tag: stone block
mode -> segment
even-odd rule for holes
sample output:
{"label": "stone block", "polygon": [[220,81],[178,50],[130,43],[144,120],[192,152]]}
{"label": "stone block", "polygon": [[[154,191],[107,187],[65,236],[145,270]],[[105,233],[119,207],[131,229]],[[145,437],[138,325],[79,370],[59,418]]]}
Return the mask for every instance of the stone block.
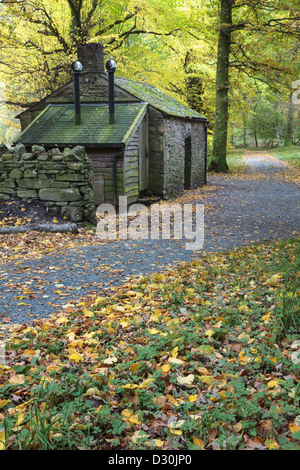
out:
{"label": "stone block", "polygon": [[37,189],[41,189],[44,185],[45,187],[45,180],[27,178],[25,179],[20,179],[18,183],[20,188]]}
{"label": "stone block", "polygon": [[7,201],[10,199],[10,196],[6,194],[0,193],[0,202]]}
{"label": "stone block", "polygon": [[39,196],[42,201],[52,201],[59,202],[68,201],[68,202],[80,200],[81,198],[78,188],[44,188],[39,190]]}
{"label": "stone block", "polygon": [[20,170],[16,169],[12,170],[9,174],[9,178],[14,179],[20,179],[22,176],[22,172]]}
{"label": "stone block", "polygon": [[71,162],[67,164],[68,169],[72,170],[79,171],[84,169],[84,164],[80,162]]}
{"label": "stone block", "polygon": [[14,181],[10,180],[6,180],[5,182],[1,182],[0,185],[0,193],[2,189],[3,188],[15,188],[16,185]]}
{"label": "stone block", "polygon": [[33,178],[37,178],[38,174],[37,171],[33,170],[28,170],[30,169],[26,170],[25,170],[24,174],[24,178],[26,179],[29,178],[29,179]]}
{"label": "stone block", "polygon": [[9,161],[13,161],[14,154],[13,156],[13,154],[5,153],[7,154],[3,154],[2,157],[2,161],[5,162]]}
{"label": "stone block", "polygon": [[58,181],[71,181],[76,182],[85,181],[86,179],[84,175],[83,174],[73,173],[59,173],[61,174],[57,174],[56,179]]}
{"label": "stone block", "polygon": [[1,183],[0,186],[0,192],[5,194],[12,195],[10,196],[15,195],[15,189],[12,188],[5,185],[5,183]]}
{"label": "stone block", "polygon": [[74,207],[66,206],[68,207],[63,207],[61,211],[61,216],[62,214],[63,218],[70,220],[74,222],[78,222],[82,220],[83,218],[83,209],[80,207]]}
{"label": "stone block", "polygon": [[45,153],[45,148],[41,146],[37,145],[33,145],[31,150],[31,154],[32,152],[33,156],[38,157],[40,154]]}
{"label": "stone block", "polygon": [[57,148],[55,148],[48,151],[49,158],[50,157],[62,156],[61,155],[61,153],[59,149]]}
{"label": "stone block", "polygon": [[36,159],[36,155],[32,153],[26,153],[22,155],[22,160],[25,161],[31,161]]}
{"label": "stone block", "polygon": [[76,155],[78,157],[85,160],[86,158],[86,154],[85,147],[81,146],[77,146],[72,149],[72,153]]}
{"label": "stone block", "polygon": [[14,156],[18,159],[20,159],[26,152],[26,148],[23,144],[19,143],[20,144],[17,144],[13,150],[14,152]]}
{"label": "stone block", "polygon": [[54,155],[52,158],[53,162],[59,162],[63,161],[63,156],[61,155]]}
{"label": "stone block", "polygon": [[44,161],[42,162],[49,160],[49,156],[46,154],[40,154],[37,158],[38,161]]}
{"label": "stone block", "polygon": [[17,191],[17,196],[23,199],[27,199],[38,198],[38,192],[36,190],[32,190],[22,189]]}

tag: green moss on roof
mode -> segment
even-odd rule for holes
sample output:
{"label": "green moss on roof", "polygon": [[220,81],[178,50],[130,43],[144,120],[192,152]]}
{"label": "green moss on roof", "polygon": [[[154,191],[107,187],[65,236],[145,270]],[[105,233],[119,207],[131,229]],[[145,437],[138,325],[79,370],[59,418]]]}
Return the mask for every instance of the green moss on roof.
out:
{"label": "green moss on roof", "polygon": [[205,116],[195,111],[151,85],[144,83],[136,82],[129,79],[115,76],[115,84],[144,101],[146,101],[154,107],[170,115],[188,118],[196,118],[204,120],[208,120]]}
{"label": "green moss on roof", "polygon": [[133,104],[115,104],[115,124],[109,124],[109,114],[108,105],[93,105],[81,104],[81,122],[79,126],[75,122],[75,116],[74,105],[49,105],[22,133],[18,138],[16,142],[20,142],[26,145],[38,144],[41,145],[76,145],[81,144],[86,146],[101,145],[125,144],[131,132],[138,120],[145,110],[147,105],[144,103],[137,103]]}

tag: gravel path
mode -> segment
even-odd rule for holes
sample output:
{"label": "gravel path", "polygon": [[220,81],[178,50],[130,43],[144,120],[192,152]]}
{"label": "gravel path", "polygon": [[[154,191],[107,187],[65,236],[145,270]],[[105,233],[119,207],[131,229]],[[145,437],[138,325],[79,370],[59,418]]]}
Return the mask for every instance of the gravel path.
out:
{"label": "gravel path", "polygon": [[61,311],[69,304],[75,305],[81,298],[92,294],[103,295],[109,288],[123,282],[127,277],[142,275],[162,271],[168,265],[191,260],[204,253],[224,250],[266,240],[299,236],[300,232],[299,215],[299,205],[300,187],[281,176],[292,171],[285,164],[265,153],[249,152],[243,157],[248,169],[246,176],[209,176],[208,183],[211,187],[204,198],[202,188],[188,193],[194,202],[205,203],[205,241],[203,250],[194,251],[186,250],[186,240],[126,240],[107,243],[100,245],[75,248],[70,252],[51,253],[37,260],[23,261],[14,261],[1,266],[0,273],[0,322],[23,323]]}

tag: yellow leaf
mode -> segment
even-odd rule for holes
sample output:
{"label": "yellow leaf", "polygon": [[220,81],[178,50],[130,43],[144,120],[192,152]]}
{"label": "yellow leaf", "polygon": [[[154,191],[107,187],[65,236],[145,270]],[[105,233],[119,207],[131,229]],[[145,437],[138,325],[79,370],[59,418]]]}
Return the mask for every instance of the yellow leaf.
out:
{"label": "yellow leaf", "polygon": [[201,375],[203,376],[198,376],[202,383],[205,383],[209,385],[213,383],[215,382],[213,381],[215,381],[213,376],[205,375]]}
{"label": "yellow leaf", "polygon": [[9,403],[9,400],[0,400],[0,408],[4,407],[5,406]]}
{"label": "yellow leaf", "polygon": [[5,431],[0,431],[0,450],[4,450],[5,448]]}
{"label": "yellow leaf", "polygon": [[29,400],[28,401],[23,403],[19,405],[15,408],[18,413],[23,412],[27,406],[33,399],[33,398]]}
{"label": "yellow leaf", "polygon": [[147,330],[150,334],[154,335],[160,332],[160,331],[154,328],[151,328]]}
{"label": "yellow leaf", "polygon": [[176,345],[176,348],[175,346],[171,352],[171,356],[172,358],[176,358],[178,354],[178,348]]}
{"label": "yellow leaf", "polygon": [[271,312],[268,312],[267,314],[260,318],[266,323],[268,323],[271,317]]}
{"label": "yellow leaf", "polygon": [[18,416],[17,420],[14,426],[17,427],[24,421],[24,413],[20,413]]}
{"label": "yellow leaf", "polygon": [[272,439],[267,439],[269,440],[265,441],[265,445],[267,446],[269,450],[279,450],[279,446],[276,440]]}
{"label": "yellow leaf", "polygon": [[84,317],[93,317],[94,315],[94,313],[90,310],[89,310],[86,308],[83,309]]}
{"label": "yellow leaf", "polygon": [[206,331],[205,334],[209,337],[213,336],[214,333],[215,335],[215,331],[212,329],[210,329]]}
{"label": "yellow leaf", "polygon": [[189,376],[180,376],[177,378],[177,382],[180,384],[185,385],[191,385],[194,379],[194,375],[192,374],[187,375]]}
{"label": "yellow leaf", "polygon": [[297,423],[293,423],[289,425],[289,428],[292,434],[300,431],[300,425],[295,424]]}
{"label": "yellow leaf", "polygon": [[184,361],[181,360],[177,358],[169,358],[168,361],[169,363],[174,364],[180,364],[178,365],[184,364]]}
{"label": "yellow leaf", "polygon": [[121,387],[123,388],[131,390],[133,390],[137,388],[138,388],[140,387],[136,384],[128,383],[130,384],[127,384]]}
{"label": "yellow leaf", "polygon": [[13,375],[9,380],[10,383],[15,384],[24,384],[25,380],[25,376],[20,374],[21,375]]}
{"label": "yellow leaf", "polygon": [[85,392],[85,396],[100,395],[100,391],[96,388],[90,388]]}
{"label": "yellow leaf", "polygon": [[246,363],[248,358],[247,357],[245,353],[245,351],[240,351],[239,354],[239,358],[241,363],[244,364]]}
{"label": "yellow leaf", "polygon": [[153,441],[155,446],[158,447],[162,447],[164,445],[164,441],[162,441],[158,439],[154,439]]}
{"label": "yellow leaf", "polygon": [[183,426],[184,422],[184,420],[180,420],[176,422],[171,422],[170,426],[169,427],[171,433],[177,435],[182,435],[182,432],[180,428]]}
{"label": "yellow leaf", "polygon": [[117,358],[115,357],[108,357],[110,358],[105,358],[107,359],[103,360],[103,363],[111,365],[112,364],[116,362],[117,362]]}
{"label": "yellow leaf", "polygon": [[274,275],[270,278],[266,280],[266,284],[270,286],[274,286],[279,283],[282,278],[283,277],[279,274],[276,274]]}
{"label": "yellow leaf", "polygon": [[121,312],[124,313],[125,311],[125,307],[123,306],[118,305],[114,304],[116,305],[112,305],[112,309],[117,312]]}
{"label": "yellow leaf", "polygon": [[121,413],[123,416],[123,420],[133,424],[137,424],[138,426],[140,423],[140,422],[137,415],[134,415],[132,411],[127,409],[126,409],[121,412]]}
{"label": "yellow leaf", "polygon": [[204,445],[203,441],[195,436],[193,436],[193,444],[196,446],[201,448],[202,450],[204,446]]}
{"label": "yellow leaf", "polygon": [[68,318],[61,316],[63,317],[59,317],[56,321],[56,323],[60,324],[67,323],[69,321]]}
{"label": "yellow leaf", "polygon": [[133,363],[130,367],[130,369],[129,369],[132,374],[139,366],[139,364],[135,363]]}
{"label": "yellow leaf", "polygon": [[140,390],[141,389],[145,389],[149,387],[148,386],[152,383],[154,379],[151,377],[148,378],[142,382],[143,383],[139,385]]}
{"label": "yellow leaf", "polygon": [[246,342],[249,342],[251,338],[250,337],[249,335],[243,332],[244,333],[241,333],[238,337],[239,340],[244,339],[248,341]]}
{"label": "yellow leaf", "polygon": [[169,394],[167,394],[166,397],[169,402],[170,403],[175,406],[178,406],[179,404],[179,403],[174,397]]}
{"label": "yellow leaf", "polygon": [[188,397],[189,402],[194,402],[198,399],[199,395],[200,394],[195,394],[197,395],[189,395],[189,399]]}
{"label": "yellow leaf", "polygon": [[268,388],[273,388],[278,386],[278,384],[277,380],[270,380],[272,381],[268,382]]}
{"label": "yellow leaf", "polygon": [[72,354],[69,357],[69,359],[70,361],[79,362],[83,361],[83,356],[80,354],[76,352]]}
{"label": "yellow leaf", "polygon": [[161,368],[163,372],[167,373],[168,372],[170,371],[170,365],[168,364],[164,364]]}

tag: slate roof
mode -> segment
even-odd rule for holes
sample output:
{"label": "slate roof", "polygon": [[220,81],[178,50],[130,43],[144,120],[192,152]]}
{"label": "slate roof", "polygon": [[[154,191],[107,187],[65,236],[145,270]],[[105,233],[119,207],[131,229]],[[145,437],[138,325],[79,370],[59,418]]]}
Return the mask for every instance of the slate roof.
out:
{"label": "slate roof", "polygon": [[19,136],[15,143],[22,143],[29,146],[36,144],[46,146],[58,146],[81,145],[86,147],[125,146],[129,140],[132,133],[146,112],[147,107],[147,103],[127,103],[115,105],[115,124],[109,124],[109,112],[107,104],[81,104],[81,122],[79,126],[75,122],[75,114],[74,105],[70,104],[50,104],[45,109]]}
{"label": "slate roof", "polygon": [[207,118],[203,115],[193,110],[187,106],[151,85],[146,83],[137,82],[129,79],[115,76],[115,84],[142,100],[147,102],[154,107],[164,112],[169,115],[186,118],[194,118],[207,121]]}

